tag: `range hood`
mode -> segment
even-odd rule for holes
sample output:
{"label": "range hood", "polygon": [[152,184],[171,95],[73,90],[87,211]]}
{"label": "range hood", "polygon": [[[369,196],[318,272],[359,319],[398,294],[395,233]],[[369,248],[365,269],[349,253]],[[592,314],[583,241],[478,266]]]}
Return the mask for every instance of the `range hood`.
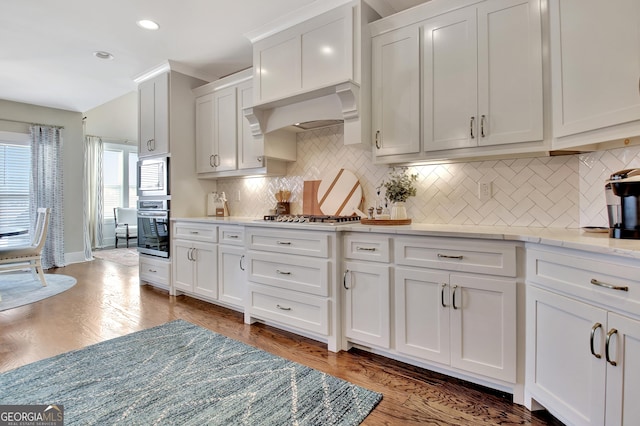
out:
{"label": "range hood", "polygon": [[359,120],[359,85],[350,80],[344,82],[265,103],[243,109],[244,117],[249,121],[253,135],[257,136],[277,130],[282,129],[297,131],[314,129],[342,123],[355,122]]}

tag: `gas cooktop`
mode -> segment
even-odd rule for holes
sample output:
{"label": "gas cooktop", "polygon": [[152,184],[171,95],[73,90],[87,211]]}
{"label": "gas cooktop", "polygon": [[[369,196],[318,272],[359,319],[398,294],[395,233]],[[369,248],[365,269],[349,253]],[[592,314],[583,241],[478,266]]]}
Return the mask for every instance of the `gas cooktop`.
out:
{"label": "gas cooktop", "polygon": [[358,222],[360,221],[360,216],[343,216],[321,215],[265,215],[263,219],[257,221],[271,222],[299,224],[315,224],[334,225]]}

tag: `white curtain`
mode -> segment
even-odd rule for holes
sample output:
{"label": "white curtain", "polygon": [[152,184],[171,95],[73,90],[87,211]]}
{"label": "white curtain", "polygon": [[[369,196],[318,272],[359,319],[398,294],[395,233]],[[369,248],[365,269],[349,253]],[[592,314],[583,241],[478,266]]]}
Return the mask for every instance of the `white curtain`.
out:
{"label": "white curtain", "polygon": [[36,218],[36,208],[48,206],[51,210],[51,214],[48,233],[42,255],[42,265],[44,269],[65,266],[64,251],[64,219],[63,202],[62,129],[57,127],[36,125],[30,125],[31,156],[31,171],[30,187],[31,191],[30,204],[30,218]]}
{"label": "white curtain", "polygon": [[103,167],[104,145],[101,138],[93,136],[88,136],[85,138],[84,151],[84,181],[83,185],[84,195],[83,207],[84,231],[85,238],[84,245],[85,259],[90,260],[93,258],[92,253],[92,248],[100,248],[104,247],[103,229],[104,194],[103,183]]}

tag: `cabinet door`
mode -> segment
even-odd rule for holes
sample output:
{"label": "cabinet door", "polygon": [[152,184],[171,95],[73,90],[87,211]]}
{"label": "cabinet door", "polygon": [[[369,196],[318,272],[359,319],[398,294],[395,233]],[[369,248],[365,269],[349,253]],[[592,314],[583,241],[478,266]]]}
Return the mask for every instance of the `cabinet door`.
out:
{"label": "cabinet door", "polygon": [[373,89],[372,100],[373,118],[374,152],[376,156],[416,153],[420,152],[420,92],[419,78],[420,74],[419,53],[419,30],[417,26],[410,26],[374,38],[372,43]]}
{"label": "cabinet door", "polygon": [[214,156],[215,171],[220,171],[235,170],[237,166],[236,154],[237,140],[237,110],[236,89],[234,86],[214,92],[214,145],[216,149]]}
{"label": "cabinet door", "polygon": [[[570,424],[593,425],[603,425],[605,417],[605,384],[604,339],[607,328],[607,316],[606,311],[564,296],[543,290],[529,285],[526,293],[527,313],[527,353],[526,382],[532,396],[563,422]],[[590,336],[593,331],[594,340],[592,344],[593,352],[602,358],[595,357],[590,350]]]}
{"label": "cabinet door", "polygon": [[597,0],[557,0],[549,2],[551,34],[551,55],[553,91],[553,132],[555,137],[564,136],[632,121],[640,119],[640,98],[639,94],[640,60],[640,2],[636,0],[617,0],[613,2],[605,2]]}
{"label": "cabinet door", "polygon": [[214,162],[215,160],[214,155],[216,152],[214,142],[214,100],[213,93],[197,97],[195,104],[196,112],[196,168],[198,173],[215,172]]}
{"label": "cabinet door", "polygon": [[219,283],[218,296],[219,300],[239,307],[243,306],[246,283],[246,276],[243,263],[245,251],[243,247],[220,245],[218,252],[218,285]]}
{"label": "cabinet door", "polygon": [[478,8],[478,97],[479,101],[477,141],[479,146],[514,143],[543,140],[542,66],[540,10],[539,0],[499,0],[482,3]]}
{"label": "cabinet door", "polygon": [[611,336],[609,346],[609,357],[611,362],[607,362],[606,419],[606,425],[629,425],[636,424],[640,418],[640,405],[637,400],[640,395],[640,321],[609,312],[607,329]]}
{"label": "cabinet door", "polygon": [[139,157],[150,155],[165,154],[169,152],[169,132],[168,127],[169,123],[169,74],[165,73],[157,76],[140,84],[138,89],[139,99]]}
{"label": "cabinet door", "polygon": [[345,262],[345,277],[344,285],[345,297],[344,318],[345,336],[367,344],[371,344],[383,348],[390,348],[390,301],[389,266],[385,265],[360,262]]}
{"label": "cabinet door", "polygon": [[507,279],[451,274],[450,278],[451,300],[450,308],[451,322],[451,366],[512,383],[516,382],[516,321],[516,281]]}
{"label": "cabinet door", "polygon": [[290,32],[274,35],[274,36],[254,44],[254,61],[256,89],[255,98],[257,104],[280,98],[285,94],[297,93],[302,89],[301,70],[301,40],[299,36]]}
{"label": "cabinet door", "polygon": [[191,242],[179,240],[174,240],[172,248],[172,267],[173,285],[176,290],[191,292],[193,292],[195,279],[193,262],[191,256],[193,249]]}
{"label": "cabinet door", "polygon": [[217,258],[217,245],[213,244],[194,242],[192,244],[194,249],[191,254],[193,260],[195,279],[193,293],[208,297],[212,299],[217,299],[218,294]]}
{"label": "cabinet door", "polygon": [[244,116],[243,109],[253,105],[253,89],[252,80],[239,85],[237,88],[238,104],[237,119],[238,123],[237,136],[237,145],[238,169],[245,169],[262,167],[262,158],[264,154],[264,137],[257,138],[253,136],[249,122]]}
{"label": "cabinet door", "polygon": [[450,361],[450,327],[449,314],[450,300],[448,283],[449,279],[449,273],[418,269],[396,268],[395,273],[395,310],[396,348],[398,352],[449,365]]}
{"label": "cabinet door", "polygon": [[427,20],[423,27],[423,109],[424,113],[423,128],[423,142],[425,151],[432,151],[477,146],[478,128],[477,105],[477,31],[476,8],[472,6]]}

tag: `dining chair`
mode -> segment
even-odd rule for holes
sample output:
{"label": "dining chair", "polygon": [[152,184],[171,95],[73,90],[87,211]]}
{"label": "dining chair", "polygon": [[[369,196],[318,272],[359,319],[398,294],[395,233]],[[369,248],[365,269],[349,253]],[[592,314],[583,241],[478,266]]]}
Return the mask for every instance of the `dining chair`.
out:
{"label": "dining chair", "polygon": [[38,276],[43,286],[47,285],[41,262],[41,256],[47,235],[50,215],[50,208],[38,208],[37,213],[36,222],[33,234],[32,241],[29,245],[20,245],[0,248],[0,272],[4,272],[27,269],[31,269],[34,277]]}

